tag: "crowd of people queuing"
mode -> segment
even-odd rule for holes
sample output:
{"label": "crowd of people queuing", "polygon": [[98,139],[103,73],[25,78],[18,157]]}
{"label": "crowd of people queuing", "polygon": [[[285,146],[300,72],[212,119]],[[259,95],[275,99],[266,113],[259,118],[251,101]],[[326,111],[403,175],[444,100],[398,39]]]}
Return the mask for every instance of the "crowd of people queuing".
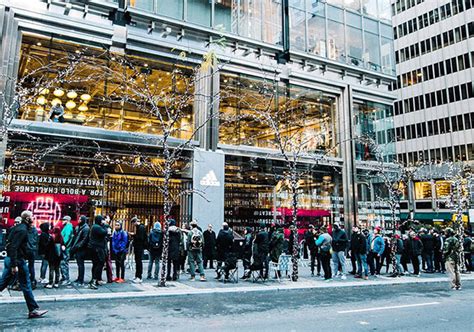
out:
{"label": "crowd of people queuing", "polygon": [[[195,220],[179,228],[174,219],[168,220],[169,242],[166,266],[166,281],[176,280],[186,274],[194,281],[198,272],[200,281],[206,281],[205,269],[215,269],[217,279],[229,280],[230,271],[235,270],[241,257],[244,270],[241,279],[249,279],[254,271],[263,279],[269,279],[269,264],[278,264],[282,255],[291,255],[296,251],[301,258],[308,259],[311,275],[329,281],[337,277],[344,280],[351,274],[356,278],[368,280],[369,276],[376,277],[384,273],[391,277],[411,274],[419,278],[422,273],[450,273],[452,289],[461,289],[460,272],[471,272],[474,247],[471,235],[466,231],[461,242],[450,228],[440,231],[435,228],[408,228],[404,233],[384,231],[380,226],[369,230],[354,225],[350,236],[337,221],[331,225],[318,227],[309,224],[302,242],[295,244],[294,239],[298,239],[298,230],[292,225],[287,231],[276,225],[261,224],[255,229],[248,226],[245,230],[241,248],[235,245],[234,236],[238,237],[225,222],[217,235],[210,224],[204,232]],[[90,227],[86,216],[80,216],[78,225],[74,228],[70,216],[64,216],[62,222],[55,225],[45,222],[40,225],[40,233],[32,224],[31,212],[25,211],[16,220],[7,237],[7,256],[0,284],[0,291],[9,286],[23,291],[31,318],[40,317],[47,312],[40,310],[34,299],[32,291],[41,283],[47,288],[57,288],[61,286],[86,286],[94,290],[106,283],[125,283],[125,263],[128,255],[133,253],[135,265],[135,274],[132,282],[140,284],[143,280],[143,260],[146,250],[148,255],[147,279],[158,280],[163,251],[164,237],[161,223],[156,221],[148,235],[145,226],[136,216],[130,220],[134,231],[130,233],[123,229],[123,220],[112,222],[109,217],[95,216],[93,223]],[[68,263],[74,256],[78,268],[77,279],[71,282]],[[89,284],[85,284],[85,259],[92,261],[92,276]],[[37,256],[41,258],[40,276],[37,283],[34,265]],[[352,270],[348,273],[346,267],[346,259],[350,259]],[[464,254],[463,261],[458,260],[461,246]],[[281,270],[275,269],[276,278],[281,277]],[[112,264],[115,260],[115,278]]]}

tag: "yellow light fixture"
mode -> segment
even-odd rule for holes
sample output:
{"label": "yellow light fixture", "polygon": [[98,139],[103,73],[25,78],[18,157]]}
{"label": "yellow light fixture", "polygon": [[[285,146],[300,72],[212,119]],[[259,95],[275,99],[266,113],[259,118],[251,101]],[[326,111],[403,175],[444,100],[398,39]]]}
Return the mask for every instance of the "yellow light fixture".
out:
{"label": "yellow light fixture", "polygon": [[86,104],[84,103],[82,104],[78,107],[78,109],[79,111],[84,112],[88,110],[88,108]]}
{"label": "yellow light fixture", "polygon": [[38,103],[36,104],[43,105],[47,102],[46,98],[42,95],[40,95],[37,99],[36,101]]}
{"label": "yellow light fixture", "polygon": [[56,97],[62,97],[64,94],[65,93],[64,90],[59,89],[55,89],[53,93]]}
{"label": "yellow light fixture", "polygon": [[50,90],[46,88],[44,88],[40,90],[39,94],[44,95],[45,95],[49,94]]}
{"label": "yellow light fixture", "polygon": [[70,99],[75,99],[77,97],[77,93],[73,90],[71,92],[70,90],[67,94],[67,97]]}
{"label": "yellow light fixture", "polygon": [[85,120],[86,117],[84,113],[81,112],[77,115],[77,119],[80,120]]}
{"label": "yellow light fixture", "polygon": [[82,94],[80,98],[84,101],[87,102],[91,100],[91,96],[88,94]]}
{"label": "yellow light fixture", "polygon": [[69,111],[65,112],[64,117],[64,118],[68,119],[72,119],[73,117],[73,116],[72,112]]}
{"label": "yellow light fixture", "polygon": [[36,110],[37,115],[41,115],[40,116],[44,114],[44,108],[41,106],[39,106]]}
{"label": "yellow light fixture", "polygon": [[66,108],[67,108],[71,110],[72,109],[76,107],[76,103],[72,100],[68,100],[70,101],[67,101],[66,106],[65,104]]}
{"label": "yellow light fixture", "polygon": [[56,98],[51,101],[51,105],[56,106],[54,105],[61,104],[62,104],[62,101],[58,98]]}

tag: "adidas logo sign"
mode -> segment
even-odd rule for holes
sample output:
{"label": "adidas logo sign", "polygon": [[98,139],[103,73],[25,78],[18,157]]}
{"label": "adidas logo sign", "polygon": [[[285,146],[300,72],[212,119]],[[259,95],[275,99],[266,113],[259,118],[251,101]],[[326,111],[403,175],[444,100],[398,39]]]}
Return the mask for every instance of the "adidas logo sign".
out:
{"label": "adidas logo sign", "polygon": [[218,181],[214,171],[212,170],[210,170],[200,181],[200,185],[203,186],[219,186],[221,185],[219,181]]}

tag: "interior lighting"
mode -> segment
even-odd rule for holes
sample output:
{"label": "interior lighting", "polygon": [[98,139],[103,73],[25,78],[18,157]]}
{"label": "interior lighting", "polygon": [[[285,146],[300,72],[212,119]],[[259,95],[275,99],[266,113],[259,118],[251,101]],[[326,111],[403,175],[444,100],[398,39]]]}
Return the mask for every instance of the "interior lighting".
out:
{"label": "interior lighting", "polygon": [[54,89],[56,90],[52,93],[57,97],[62,97],[64,94],[64,90],[58,89]]}

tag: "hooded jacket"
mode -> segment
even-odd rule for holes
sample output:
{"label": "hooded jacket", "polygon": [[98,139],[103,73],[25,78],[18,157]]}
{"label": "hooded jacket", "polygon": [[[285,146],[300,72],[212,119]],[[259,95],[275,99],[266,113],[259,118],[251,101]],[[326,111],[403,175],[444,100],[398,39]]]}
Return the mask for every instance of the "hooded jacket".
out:
{"label": "hooded jacket", "polygon": [[277,231],[272,234],[272,237],[270,241],[270,259],[274,262],[278,262],[279,258],[283,251],[284,243],[284,235],[282,231],[277,230]]}
{"label": "hooded jacket", "polygon": [[50,227],[48,222],[45,222],[40,225],[41,234],[39,235],[38,254],[41,255],[46,255],[47,251],[47,248],[50,236],[49,233],[49,227]]}
{"label": "hooded jacket", "polygon": [[145,227],[144,225],[140,223],[140,224],[136,226],[136,231],[133,240],[133,245],[135,249],[145,249],[146,247],[147,236],[146,232]]}
{"label": "hooded jacket", "polygon": [[177,226],[173,225],[169,227],[169,242],[168,259],[171,260],[178,260],[180,255],[180,244],[182,240],[181,232],[179,228]]}
{"label": "hooded jacket", "polygon": [[410,237],[407,243],[407,250],[409,255],[414,256],[420,256],[423,250],[423,244],[419,238],[420,237],[416,236],[413,238]]}
{"label": "hooded jacket", "polygon": [[106,249],[106,243],[107,231],[101,224],[103,219],[100,215],[95,217],[95,223],[91,228],[89,233],[88,248],[95,249]]}
{"label": "hooded jacket", "polygon": [[367,241],[364,235],[360,232],[358,233],[354,232],[351,237],[351,248],[352,254],[358,254],[363,255],[367,254]]}
{"label": "hooded jacket", "polygon": [[122,229],[122,225],[119,231],[115,230],[114,231],[112,235],[111,245],[112,251],[114,254],[127,253],[128,249],[127,247],[128,243],[128,233]]}
{"label": "hooded jacket", "polygon": [[218,234],[216,242],[217,250],[217,260],[220,261],[225,261],[229,254],[233,252],[233,245],[234,237],[233,233],[230,229],[224,230],[226,229],[221,229]]}
{"label": "hooded jacket", "polygon": [[154,225],[154,227],[150,233],[148,237],[149,252],[154,255],[160,257],[162,253],[163,247],[163,235],[161,229],[161,225],[158,221]]}
{"label": "hooded jacket", "polygon": [[76,234],[74,238],[72,246],[71,251],[76,252],[80,252],[86,250],[88,245],[89,236],[90,228],[86,221],[85,220],[81,220],[80,224],[77,226],[76,230]]}
{"label": "hooded jacket", "polygon": [[345,231],[339,228],[334,228],[332,234],[332,246],[333,250],[337,252],[341,251],[345,251],[347,248],[348,243],[348,239],[347,235]]}
{"label": "hooded jacket", "polygon": [[429,234],[422,234],[421,236],[420,234],[420,239],[423,245],[423,253],[430,254],[431,254],[434,252],[435,242],[433,235]]}
{"label": "hooded jacket", "polygon": [[208,259],[210,259],[214,258],[215,253],[216,249],[216,234],[213,230],[211,231],[207,230],[203,232],[204,240],[203,255]]}
{"label": "hooded jacket", "polygon": [[8,235],[6,246],[7,255],[11,261],[11,267],[18,267],[18,260],[27,258],[28,231],[29,226],[26,222],[22,222],[12,228]]}
{"label": "hooded jacket", "polygon": [[385,244],[384,240],[380,234],[370,234],[368,238],[368,245],[369,251],[377,254],[381,257],[385,249]]}

